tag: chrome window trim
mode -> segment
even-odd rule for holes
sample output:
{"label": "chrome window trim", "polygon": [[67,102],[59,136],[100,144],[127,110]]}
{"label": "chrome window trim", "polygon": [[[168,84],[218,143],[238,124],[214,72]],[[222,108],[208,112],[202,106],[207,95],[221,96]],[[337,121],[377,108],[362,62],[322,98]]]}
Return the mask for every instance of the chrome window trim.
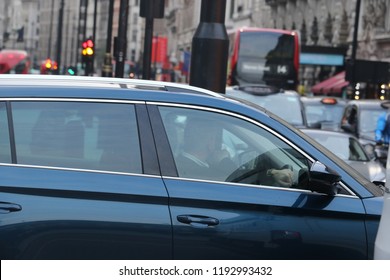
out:
{"label": "chrome window trim", "polygon": [[[358,197],[344,182],[340,181],[339,183],[345,190],[349,192],[351,196]],[[343,195],[339,195],[339,196],[343,196]],[[344,196],[348,196],[346,195],[344,195]]]}
{"label": "chrome window trim", "polygon": [[[208,183],[219,184],[223,185],[240,186],[254,188],[262,189],[266,189],[281,190],[297,192],[304,193],[308,193],[316,195],[322,195],[329,196],[326,194],[313,192],[309,190],[284,187],[283,187],[264,185],[257,185],[241,183],[230,182],[218,181],[207,180],[188,178],[183,177],[179,177],[163,176],[163,179],[187,181],[193,182]],[[345,190],[351,194],[347,195],[349,194],[337,194],[334,196],[341,197],[354,198],[358,199],[359,197],[354,193],[342,182],[340,182],[340,183]]]}
{"label": "chrome window trim", "polygon": [[[236,186],[242,186],[251,188],[268,189],[284,190],[289,191],[302,192],[311,193],[311,191],[309,190],[299,189],[295,189],[291,188],[274,186],[263,185],[259,185],[240,183],[232,182],[216,181],[208,180],[196,179],[180,177],[163,176],[163,179],[178,180],[189,181],[207,183]],[[315,194],[319,194],[321,193],[317,193]]]}
{"label": "chrome window trim", "polygon": [[159,178],[161,179],[161,176],[157,175],[153,175],[140,173],[120,172],[112,171],[99,170],[89,169],[81,169],[77,168],[59,167],[51,166],[39,165],[19,164],[5,163],[0,163],[0,168],[1,166],[12,167],[30,168],[43,169],[56,170],[63,171],[84,172],[93,173],[110,174],[115,175],[136,176],[144,177]]}

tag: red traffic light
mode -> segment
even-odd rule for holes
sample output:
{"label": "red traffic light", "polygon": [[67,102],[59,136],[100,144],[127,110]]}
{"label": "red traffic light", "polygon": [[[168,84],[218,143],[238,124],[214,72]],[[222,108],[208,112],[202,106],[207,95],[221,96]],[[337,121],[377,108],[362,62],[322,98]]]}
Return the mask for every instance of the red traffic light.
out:
{"label": "red traffic light", "polygon": [[93,48],[94,46],[94,44],[92,40],[90,39],[89,38],[86,42],[87,47]]}
{"label": "red traffic light", "polygon": [[82,46],[84,49],[90,47],[88,48],[92,48],[94,47],[94,43],[92,39],[89,39],[85,41],[82,43]]}

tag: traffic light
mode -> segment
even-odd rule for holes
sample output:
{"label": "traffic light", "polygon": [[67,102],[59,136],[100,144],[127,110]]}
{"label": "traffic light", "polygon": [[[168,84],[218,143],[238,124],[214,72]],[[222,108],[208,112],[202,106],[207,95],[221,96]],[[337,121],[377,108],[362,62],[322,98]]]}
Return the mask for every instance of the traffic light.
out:
{"label": "traffic light", "polygon": [[84,59],[88,59],[93,57],[94,53],[94,43],[92,39],[86,39],[82,44],[82,55]]}
{"label": "traffic light", "polygon": [[43,74],[51,74],[58,70],[58,65],[56,61],[52,60],[49,58],[45,59],[47,60],[42,61],[42,63],[40,69],[40,73]]}
{"label": "traffic light", "polygon": [[51,69],[53,65],[51,59],[47,58],[49,59],[46,59],[45,64],[45,66],[47,70],[51,70]]}
{"label": "traffic light", "polygon": [[76,67],[70,66],[67,68],[67,73],[68,75],[72,75],[72,76],[77,74],[77,70]]}

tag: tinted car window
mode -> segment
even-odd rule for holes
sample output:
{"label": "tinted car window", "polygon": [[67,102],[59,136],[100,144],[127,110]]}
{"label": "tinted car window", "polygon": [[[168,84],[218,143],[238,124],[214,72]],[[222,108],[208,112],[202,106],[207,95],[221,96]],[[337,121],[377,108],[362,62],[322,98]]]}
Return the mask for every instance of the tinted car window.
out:
{"label": "tinted car window", "polygon": [[72,102],[13,102],[12,109],[14,122],[15,140],[17,155],[17,163],[21,164],[97,170],[142,173],[137,127],[134,106],[126,104],[115,104]]}
{"label": "tinted car window", "polygon": [[[281,169],[287,164],[293,169],[293,186],[298,187],[299,172],[308,168],[308,162],[304,157],[283,141],[268,131],[250,122],[231,116],[212,112],[178,108],[161,107],[160,110],[174,156],[179,177],[207,180],[242,183],[259,185],[278,185],[266,174],[270,168]],[[188,158],[198,163],[194,165],[188,163]]]}
{"label": "tinted car window", "polygon": [[10,163],[11,161],[11,153],[9,137],[9,130],[7,118],[7,113],[5,103],[0,103],[0,161],[4,163]]}

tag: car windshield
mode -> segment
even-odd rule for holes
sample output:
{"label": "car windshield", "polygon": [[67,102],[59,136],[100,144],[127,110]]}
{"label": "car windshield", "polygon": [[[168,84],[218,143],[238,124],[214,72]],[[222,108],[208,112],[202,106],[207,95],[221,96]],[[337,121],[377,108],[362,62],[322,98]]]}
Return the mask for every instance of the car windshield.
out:
{"label": "car windshield", "polygon": [[274,114],[280,117],[291,124],[295,126],[304,126],[304,123],[299,96],[287,96],[281,93],[278,94],[262,95],[249,94],[241,91],[236,91],[232,92],[227,92],[227,95],[235,96],[235,97],[249,101],[264,108]]}

